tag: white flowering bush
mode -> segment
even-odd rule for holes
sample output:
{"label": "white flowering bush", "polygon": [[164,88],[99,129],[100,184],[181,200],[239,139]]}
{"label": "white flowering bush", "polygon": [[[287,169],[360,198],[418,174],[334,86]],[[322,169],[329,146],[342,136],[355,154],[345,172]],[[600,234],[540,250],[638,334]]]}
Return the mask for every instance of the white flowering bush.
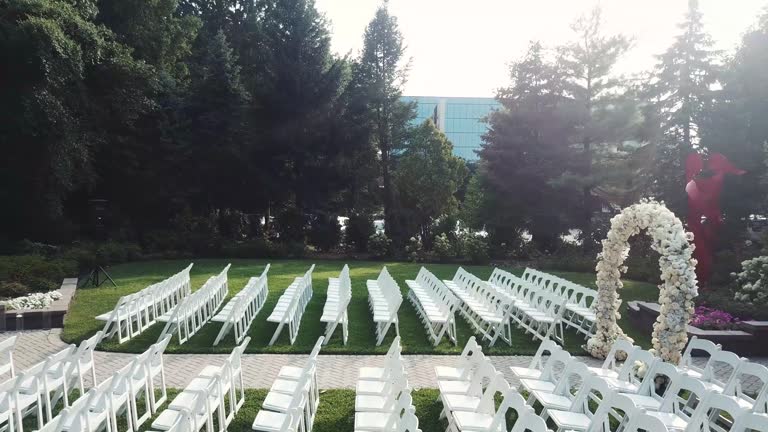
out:
{"label": "white flowering bush", "polygon": [[768,256],[761,256],[748,260],[742,262],[742,271],[738,273],[733,274],[735,285],[734,300],[750,305],[765,306],[768,302]]}
{"label": "white flowering bush", "polygon": [[44,309],[48,307],[56,300],[61,298],[62,294],[57,291],[53,291],[45,293],[33,293],[26,296],[14,298],[3,303],[10,309],[14,309],[18,310],[23,309]]}
{"label": "white flowering bush", "polygon": [[622,288],[621,275],[627,271],[624,262],[629,253],[628,239],[645,229],[652,240],[651,247],[661,255],[659,263],[661,277],[659,300],[661,311],[654,325],[652,342],[655,352],[665,361],[678,363],[687,341],[687,326],[694,311],[694,298],[699,294],[695,270],[696,261],[692,256],[694,248],[692,233],[685,232],[681,221],[662,204],[654,201],[645,200],[627,208],[611,219],[611,228],[606,239],[602,240],[603,251],[598,255],[597,272],[598,297],[595,312],[597,317],[596,334],[587,342],[587,349],[594,357],[605,358],[615,340],[621,337],[628,339],[616,322],[620,317],[618,290]]}

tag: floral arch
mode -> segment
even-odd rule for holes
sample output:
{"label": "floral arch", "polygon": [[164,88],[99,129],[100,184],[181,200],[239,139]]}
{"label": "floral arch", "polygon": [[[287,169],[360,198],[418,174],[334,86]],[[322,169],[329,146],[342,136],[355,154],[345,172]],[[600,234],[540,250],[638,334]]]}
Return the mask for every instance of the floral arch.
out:
{"label": "floral arch", "polygon": [[587,342],[587,350],[595,357],[605,358],[616,338],[628,338],[616,322],[620,317],[618,291],[622,286],[621,276],[628,268],[623,264],[629,253],[628,239],[645,229],[652,239],[652,248],[661,254],[659,264],[662,282],[659,295],[660,313],[653,328],[653,349],[664,361],[678,363],[687,342],[687,326],[695,309],[693,300],[698,294],[697,281],[695,271],[696,260],[692,258],[694,248],[692,244],[693,234],[685,232],[681,221],[662,204],[654,201],[642,201],[627,208],[611,219],[611,227],[606,239],[602,241],[603,251],[598,255],[597,272],[598,297],[595,312],[597,317],[596,334]]}

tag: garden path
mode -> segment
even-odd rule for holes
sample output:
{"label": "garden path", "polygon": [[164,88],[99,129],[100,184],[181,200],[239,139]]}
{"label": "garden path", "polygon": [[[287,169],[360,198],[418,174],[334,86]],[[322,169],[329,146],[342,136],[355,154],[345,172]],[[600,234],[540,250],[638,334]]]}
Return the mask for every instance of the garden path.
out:
{"label": "garden path", "polygon": [[[321,389],[354,388],[357,378],[359,368],[363,366],[383,366],[383,355],[320,355],[318,361],[318,384]],[[19,336],[14,353],[14,360],[17,370],[23,370],[66,346],[60,337],[61,329],[42,330],[0,333],[0,341],[15,335]],[[302,366],[308,355],[294,354],[244,354],[243,359],[244,380],[246,388],[269,388],[276,377],[281,367],[288,365]],[[223,363],[227,354],[165,354],[164,359],[168,388],[184,388],[204,366],[211,364],[218,365]],[[431,355],[404,355],[409,381],[414,388],[433,388],[437,387],[433,369],[434,365],[454,365],[459,356]],[[133,354],[96,351],[95,356],[97,380],[101,381],[129,362]],[[510,373],[509,366],[524,366],[530,363],[532,356],[489,356],[496,368],[504,374],[511,384],[518,385]],[[578,359],[592,366],[599,366],[602,362],[587,356]],[[752,360],[768,366],[768,358],[753,358]],[[754,382],[754,387],[758,386],[760,382]]]}

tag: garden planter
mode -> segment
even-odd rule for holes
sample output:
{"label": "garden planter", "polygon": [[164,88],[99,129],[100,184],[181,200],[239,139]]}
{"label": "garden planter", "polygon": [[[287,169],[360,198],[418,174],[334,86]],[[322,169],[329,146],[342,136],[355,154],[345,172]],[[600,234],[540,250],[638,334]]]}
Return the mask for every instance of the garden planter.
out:
{"label": "garden planter", "polygon": [[43,309],[26,309],[14,310],[0,309],[0,331],[32,330],[37,329],[63,328],[64,318],[68,310],[69,304],[75,294],[77,286],[77,278],[68,278],[63,280],[61,286],[58,290],[63,296],[52,303],[50,307]]}
{"label": "garden planter", "polygon": [[[696,336],[700,339],[705,339],[721,345],[723,350],[731,351],[744,356],[763,356],[768,355],[768,344],[763,343],[768,335],[768,321],[746,321],[741,323],[739,329],[727,330],[707,330],[688,325],[687,332],[689,337]],[[632,325],[643,331],[652,331],[653,325],[659,313],[660,306],[653,302],[628,302],[628,317]]]}

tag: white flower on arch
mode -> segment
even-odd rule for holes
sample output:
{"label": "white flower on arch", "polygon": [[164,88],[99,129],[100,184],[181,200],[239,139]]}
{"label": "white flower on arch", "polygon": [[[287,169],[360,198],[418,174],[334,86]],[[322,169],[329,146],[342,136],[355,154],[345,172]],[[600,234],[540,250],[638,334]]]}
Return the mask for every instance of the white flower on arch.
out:
{"label": "white flower on arch", "polygon": [[682,222],[662,204],[654,201],[644,200],[627,208],[611,219],[611,227],[606,239],[602,241],[603,251],[598,255],[597,274],[598,297],[595,311],[597,318],[595,335],[588,340],[587,348],[592,356],[603,358],[608,354],[614,341],[619,338],[629,339],[617,324],[620,303],[617,290],[622,287],[621,276],[627,269],[623,264],[629,253],[628,239],[645,229],[652,239],[652,248],[661,254],[659,263],[661,278],[659,301],[662,308],[653,328],[653,349],[665,361],[678,363],[687,341],[687,326],[694,311],[694,298],[699,294],[695,270],[696,261],[692,256],[694,248],[692,233],[685,232]]}

